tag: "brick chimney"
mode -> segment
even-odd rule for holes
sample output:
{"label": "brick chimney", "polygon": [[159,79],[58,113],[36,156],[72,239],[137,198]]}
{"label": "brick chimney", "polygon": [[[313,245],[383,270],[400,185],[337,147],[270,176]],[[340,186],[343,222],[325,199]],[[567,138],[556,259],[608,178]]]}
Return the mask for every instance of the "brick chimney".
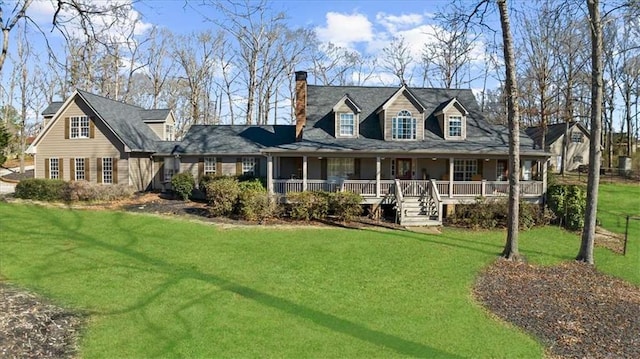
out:
{"label": "brick chimney", "polygon": [[302,140],[303,131],[306,124],[306,116],[307,94],[307,71],[298,71],[294,73],[296,82],[295,87],[296,98],[295,107],[296,126],[296,130],[295,134],[297,143]]}

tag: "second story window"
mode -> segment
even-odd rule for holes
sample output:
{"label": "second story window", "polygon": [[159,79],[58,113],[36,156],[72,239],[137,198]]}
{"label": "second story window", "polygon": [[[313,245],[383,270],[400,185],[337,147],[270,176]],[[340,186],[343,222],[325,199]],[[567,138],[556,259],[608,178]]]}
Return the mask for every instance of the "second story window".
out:
{"label": "second story window", "polygon": [[165,125],[165,140],[169,141],[173,141],[174,139],[174,129],[173,125]]}
{"label": "second story window", "polygon": [[355,117],[353,113],[341,113],[339,116],[339,132],[340,136],[355,136]]}
{"label": "second story window", "polygon": [[417,123],[416,119],[412,117],[410,112],[405,110],[401,110],[397,116],[392,118],[392,139],[416,139],[416,129]]}
{"label": "second story window", "polygon": [[462,135],[462,117],[460,116],[449,116],[448,121],[448,136],[451,137],[461,137]]}
{"label": "second story window", "polygon": [[583,141],[583,134],[580,132],[572,132],[571,135],[571,142],[574,143],[582,143]]}
{"label": "second story window", "polygon": [[70,138],[74,139],[77,138],[89,138],[90,133],[89,116],[74,116],[70,118]]}

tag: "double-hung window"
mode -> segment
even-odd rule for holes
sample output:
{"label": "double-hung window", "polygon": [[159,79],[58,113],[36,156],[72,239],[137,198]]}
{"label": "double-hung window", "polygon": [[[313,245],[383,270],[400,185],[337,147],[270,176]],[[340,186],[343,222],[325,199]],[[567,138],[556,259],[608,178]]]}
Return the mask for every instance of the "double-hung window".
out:
{"label": "double-hung window", "polygon": [[448,119],[448,136],[451,137],[461,137],[462,135],[462,117],[460,116],[449,116]]}
{"label": "double-hung window", "polygon": [[477,173],[478,166],[477,165],[477,160],[473,159],[472,160],[458,159],[454,159],[454,181],[468,181],[472,180],[473,175]]}
{"label": "double-hung window", "polygon": [[327,162],[327,179],[330,181],[338,181],[343,180],[348,178],[355,173],[355,162],[353,158],[329,158]]}
{"label": "double-hung window", "polygon": [[352,113],[340,113],[339,120],[339,132],[340,136],[355,136],[355,115]]}
{"label": "double-hung window", "polygon": [[248,175],[253,176],[255,173],[255,158],[253,157],[243,157],[242,160],[242,174],[244,175]]}
{"label": "double-hung window", "polygon": [[49,178],[52,179],[60,179],[60,162],[59,158],[50,158],[49,161]]}
{"label": "double-hung window", "polygon": [[102,183],[106,184],[110,184],[114,183],[114,163],[113,158],[102,158]]}
{"label": "double-hung window", "polygon": [[78,181],[81,180],[85,180],[85,169],[86,171],[85,162],[85,158],[75,158],[74,162],[75,166],[74,170],[75,176],[74,180]]}
{"label": "double-hung window", "polygon": [[177,169],[178,169],[180,164],[179,159],[180,158],[169,157],[165,157],[164,160],[164,182],[170,182],[173,176],[178,172]]}
{"label": "double-hung window", "polygon": [[216,158],[214,157],[205,157],[204,160],[204,175],[215,175],[216,173]]}
{"label": "double-hung window", "polygon": [[169,141],[173,141],[174,139],[174,126],[172,125],[165,125],[165,140]]}
{"label": "double-hung window", "polygon": [[70,119],[70,138],[74,139],[77,138],[89,138],[90,134],[90,121],[88,116],[72,116]]}
{"label": "double-hung window", "polygon": [[412,117],[411,113],[406,110],[402,110],[396,115],[398,116],[392,118],[392,139],[407,139],[412,140],[416,139],[416,132],[417,122],[416,118]]}

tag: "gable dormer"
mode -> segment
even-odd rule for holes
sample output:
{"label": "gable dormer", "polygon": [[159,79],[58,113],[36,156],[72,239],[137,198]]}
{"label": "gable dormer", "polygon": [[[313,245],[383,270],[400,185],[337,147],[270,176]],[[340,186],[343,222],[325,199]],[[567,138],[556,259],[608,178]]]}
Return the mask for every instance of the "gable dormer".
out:
{"label": "gable dormer", "polygon": [[147,124],[156,135],[162,140],[171,141],[175,140],[174,129],[175,123],[175,119],[172,111],[168,109],[144,109],[140,111],[140,116],[144,123]]}
{"label": "gable dormer", "polygon": [[422,140],[424,137],[424,132],[425,128],[424,124],[426,107],[421,102],[406,85],[403,85],[387,100],[379,107],[377,111],[384,136],[385,141],[409,141]]}
{"label": "gable dormer", "polygon": [[347,92],[333,107],[334,119],[334,133],[336,138],[357,138],[359,133],[359,126],[361,109],[353,99],[352,99]]}
{"label": "gable dormer", "polygon": [[464,106],[455,98],[452,99],[440,105],[434,114],[437,119],[445,140],[465,140],[467,135],[467,122],[468,112]]}

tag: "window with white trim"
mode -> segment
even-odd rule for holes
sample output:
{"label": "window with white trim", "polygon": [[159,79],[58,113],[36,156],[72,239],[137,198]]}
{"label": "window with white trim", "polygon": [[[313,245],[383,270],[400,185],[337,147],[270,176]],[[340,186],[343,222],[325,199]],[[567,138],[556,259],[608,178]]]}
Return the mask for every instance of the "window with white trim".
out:
{"label": "window with white trim", "polygon": [[448,137],[461,137],[462,135],[462,117],[460,116],[449,116],[448,119]]}
{"label": "window with white trim", "polygon": [[215,175],[216,173],[216,158],[214,157],[205,157],[204,160],[204,175]]}
{"label": "window with white trim", "polygon": [[583,134],[580,132],[572,132],[571,135],[571,142],[574,143],[582,143],[583,141]]}
{"label": "window with white trim", "polygon": [[52,179],[59,179],[60,177],[60,162],[59,158],[50,158],[49,161],[49,178]]}
{"label": "window with white trim", "polygon": [[574,157],[573,155],[573,162],[576,163],[583,163],[583,157],[579,155],[575,155]]}
{"label": "window with white trim", "polygon": [[113,158],[102,158],[102,183],[106,184],[110,184],[114,183],[113,172],[114,174],[113,168],[114,170],[114,163]]}
{"label": "window with white trim", "polygon": [[340,136],[355,136],[355,115],[352,113],[340,113],[339,118],[339,132]]}
{"label": "window with white trim", "polygon": [[70,119],[70,138],[74,139],[79,138],[89,138],[90,132],[90,124],[88,116],[71,116]]}
{"label": "window with white trim", "polygon": [[85,158],[75,158],[74,165],[75,180],[77,181],[86,179],[85,178]]}
{"label": "window with white trim", "polygon": [[165,140],[169,141],[173,141],[174,139],[174,126],[172,125],[167,124],[166,126],[165,124]]}
{"label": "window with white trim", "polygon": [[502,161],[497,161],[496,168],[496,177],[498,181],[501,181],[506,180],[505,171],[506,173],[506,162]]}
{"label": "window with white trim", "polygon": [[398,116],[392,118],[392,139],[407,139],[411,140],[416,139],[417,122],[416,118],[412,117],[411,113],[406,110],[402,110],[396,115]]}
{"label": "window with white trim", "polygon": [[253,157],[243,157],[242,160],[242,174],[245,175],[251,175],[251,176],[255,174],[255,158]]}
{"label": "window with white trim", "polygon": [[353,158],[327,158],[327,180],[332,181],[338,181],[347,179],[355,173],[355,162]]}
{"label": "window with white trim", "polygon": [[471,181],[473,176],[477,173],[478,168],[476,159],[468,159],[470,160],[462,159],[454,159],[454,181]]}

